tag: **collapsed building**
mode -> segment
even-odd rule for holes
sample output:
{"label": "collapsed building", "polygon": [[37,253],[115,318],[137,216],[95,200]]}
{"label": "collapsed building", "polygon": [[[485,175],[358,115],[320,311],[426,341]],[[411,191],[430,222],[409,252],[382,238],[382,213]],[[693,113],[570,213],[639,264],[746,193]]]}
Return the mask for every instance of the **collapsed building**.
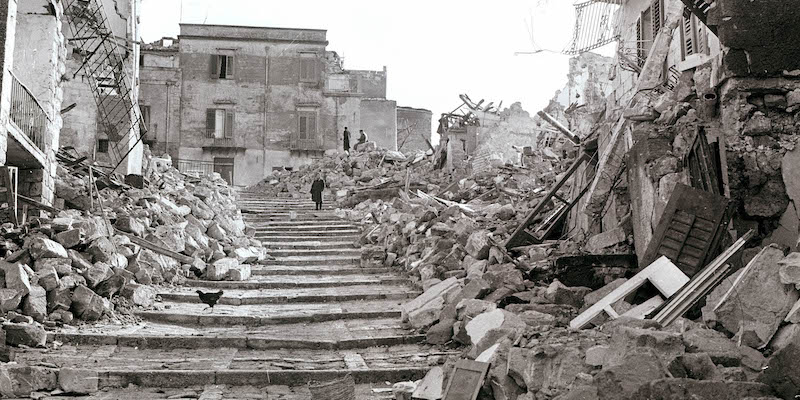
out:
{"label": "collapsed building", "polygon": [[[232,185],[253,185],[274,171],[295,169],[322,157],[327,149],[343,151],[343,132],[346,126],[351,133],[351,147],[356,143],[360,130],[364,130],[372,141],[382,148],[395,150],[400,146],[410,147],[422,135],[430,139],[430,119],[425,127],[424,112],[419,116],[405,108],[398,108],[394,100],[387,99],[387,71],[351,70],[343,68],[344,61],[336,52],[327,50],[326,30],[182,24],[178,39],[166,39],[144,46],[141,59],[142,77],[141,106],[149,132],[145,139],[158,154],[169,154],[182,172],[218,172]],[[415,132],[406,145],[409,128]],[[399,139],[398,126],[406,135]]]}

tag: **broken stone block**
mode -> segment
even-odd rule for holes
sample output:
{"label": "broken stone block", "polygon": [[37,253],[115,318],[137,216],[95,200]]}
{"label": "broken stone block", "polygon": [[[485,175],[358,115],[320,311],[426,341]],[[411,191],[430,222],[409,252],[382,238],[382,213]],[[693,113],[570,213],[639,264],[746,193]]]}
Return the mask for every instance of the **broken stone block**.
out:
{"label": "broken stone block", "polygon": [[510,204],[505,204],[500,208],[496,214],[497,218],[503,221],[508,221],[512,219],[516,214],[514,207]]}
{"label": "broken stone block", "polygon": [[71,261],[67,258],[48,258],[36,260],[33,266],[33,270],[37,272],[42,270],[46,270],[51,269],[56,271],[57,274],[60,270],[66,274],[72,271]]}
{"label": "broken stone block", "polygon": [[484,382],[484,389],[492,394],[492,399],[505,400],[517,400],[525,391],[509,373],[509,364],[512,360],[511,352],[512,348],[510,339],[504,338],[486,349],[476,357],[476,361],[490,363],[490,368],[488,374]]}
{"label": "broken stone block", "polygon": [[420,328],[429,326],[439,319],[439,315],[445,303],[444,298],[449,291],[460,289],[460,284],[456,278],[449,278],[431,287],[418,297],[404,304],[401,311],[403,321],[408,322],[416,328]]}
{"label": "broken stone block", "polygon": [[6,338],[6,344],[14,346],[18,346],[22,345],[30,347],[45,347],[47,335],[45,330],[39,324],[15,323],[4,323],[3,328]]}
{"label": "broken stone block", "polygon": [[207,279],[217,281],[226,279],[230,270],[238,265],[238,261],[234,258],[224,258],[219,260],[218,260],[213,263],[208,265],[206,269],[206,275]]}
{"label": "broken stone block", "polygon": [[21,296],[25,296],[30,292],[31,286],[29,277],[22,264],[11,264],[0,260],[0,268],[2,268],[5,274],[5,284],[6,288],[14,290]]}
{"label": "broken stone block", "polygon": [[554,304],[559,304],[570,305],[577,308],[583,307],[584,298],[591,292],[591,288],[581,287],[568,287],[564,285],[556,279],[549,285],[544,294],[545,299]]}
{"label": "broken stone block", "polygon": [[384,248],[380,246],[372,245],[365,245],[367,246],[362,246],[360,260],[360,264],[361,268],[382,268],[385,261],[386,253]]}
{"label": "broken stone block", "polygon": [[67,252],[62,245],[58,243],[43,237],[35,237],[30,243],[29,252],[34,259],[47,258],[68,258]]}
{"label": "broken stone block", "polygon": [[66,393],[83,394],[89,394],[97,392],[99,389],[99,377],[97,371],[87,369],[69,368],[61,368],[58,373],[58,382],[61,389]]}
{"label": "broken stone block", "polygon": [[[767,344],[777,330],[781,322],[791,309],[800,296],[795,288],[791,285],[784,285],[781,281],[778,262],[784,258],[782,250],[774,245],[766,246],[751,262],[750,268],[727,299],[711,314],[705,311],[716,306],[716,301],[704,307],[704,319],[708,315],[721,327],[741,338],[742,344],[755,348],[759,348]],[[719,298],[712,293],[710,299]]]}
{"label": "broken stone block", "polygon": [[227,237],[227,235],[223,229],[215,221],[207,228],[206,235],[211,238],[220,241],[224,241]]}
{"label": "broken stone block", "polygon": [[445,379],[444,381],[444,372],[442,368],[438,366],[435,366],[430,369],[425,376],[417,386],[412,395],[412,399],[440,400],[443,396]]}
{"label": "broken stone block", "polygon": [[754,382],[734,382],[713,380],[699,380],[684,378],[665,378],[642,384],[638,390],[631,394],[631,399],[694,399],[717,400],[774,400],[770,389],[767,385]]}
{"label": "broken stone block", "polygon": [[686,378],[702,380],[720,380],[720,373],[715,364],[707,353],[689,353],[677,357],[667,367],[673,378]]}
{"label": "broken stone block", "polygon": [[88,248],[87,251],[91,256],[94,263],[101,262],[105,263],[111,261],[116,252],[116,247],[110,239],[106,237],[102,237],[93,241]]}
{"label": "broken stone block", "polygon": [[97,286],[100,282],[104,281],[114,275],[112,268],[107,264],[103,262],[96,262],[92,267],[84,271],[83,275],[86,280],[88,286],[93,287]]}
{"label": "broken stone block", "polygon": [[54,265],[54,266],[59,274],[59,276],[64,276],[72,273],[72,267],[80,271],[84,271],[92,266],[92,263],[85,256],[78,252],[74,250],[69,250],[68,253],[71,264],[70,270],[63,266],[59,267],[58,265]]}
{"label": "broken stone block", "polygon": [[[440,315],[440,319],[457,319],[457,307],[462,300],[473,299],[478,299],[482,298],[491,291],[491,288],[487,282],[480,278],[476,278],[471,280],[462,290],[458,291],[458,295],[446,299],[446,305],[443,309]],[[454,291],[449,293],[456,293]]]}
{"label": "broken stone block", "polygon": [[615,366],[603,370],[594,377],[598,390],[598,399],[603,400],[609,400],[643,398],[647,397],[631,397],[641,386],[655,380],[667,377],[667,371],[659,358],[652,349],[640,348],[638,350],[627,354],[623,360]]}
{"label": "broken stone block", "polygon": [[524,278],[521,272],[515,268],[513,264],[502,264],[490,266],[488,270],[483,274],[482,278],[487,282],[488,282],[491,288],[496,290],[502,288],[506,288],[511,289],[512,293],[520,291],[524,289]]}
{"label": "broken stone block", "polygon": [[104,313],[106,308],[102,298],[91,290],[85,286],[79,286],[74,289],[72,300],[72,309],[77,317],[87,321],[93,321],[99,319]]}
{"label": "broken stone block", "polygon": [[71,288],[58,288],[47,293],[48,311],[52,313],[57,310],[69,310],[71,306],[72,302],[72,293]]}
{"label": "broken stone block", "polygon": [[133,304],[144,307],[151,307],[154,303],[157,292],[153,287],[146,285],[142,285],[134,283],[128,283],[122,289],[122,296],[130,300]]}
{"label": "broken stone block", "polygon": [[93,289],[96,293],[102,297],[109,299],[121,291],[121,289],[125,286],[126,282],[125,278],[121,275],[114,274],[109,278],[101,282],[95,287]]}
{"label": "broken stone block", "polygon": [[[481,342],[490,330],[496,330],[500,329],[504,330],[508,333],[514,333],[526,329],[526,324],[515,314],[499,308],[494,310],[485,312],[477,316],[467,323],[465,328],[471,344],[477,344]],[[487,349],[489,346],[485,346]]]}
{"label": "broken stone block", "polygon": [[529,326],[533,327],[548,326],[556,326],[557,320],[555,316],[533,310],[527,310],[523,312],[518,314],[521,319]]}
{"label": "broken stone block", "polygon": [[22,300],[23,296],[18,290],[14,289],[0,289],[0,310],[4,313],[9,311],[16,310],[19,306]]}
{"label": "broken stone block", "polygon": [[81,243],[81,233],[80,229],[71,229],[66,231],[56,234],[56,239],[63,247],[67,249],[75,247]]}
{"label": "broken stone block", "polygon": [[31,317],[38,322],[43,322],[47,315],[47,302],[45,289],[38,285],[32,285],[29,294],[23,299],[22,306],[23,313]]}
{"label": "broken stone block", "polygon": [[800,252],[792,252],[782,260],[778,262],[779,266],[779,274],[781,283],[794,285],[797,289],[800,285]]}
{"label": "broken stone block", "polygon": [[231,266],[229,270],[228,275],[229,280],[234,281],[245,281],[250,279],[251,273],[251,266],[248,264],[237,264],[239,265]]}
{"label": "broken stone block", "polygon": [[774,353],[770,359],[766,367],[758,378],[758,381],[765,383],[772,387],[779,396],[784,399],[796,399],[800,394],[800,335],[794,335],[787,343],[783,344],[782,348]]}
{"label": "broken stone block", "polygon": [[439,319],[441,320],[429,328],[426,334],[426,342],[430,344],[445,344],[451,340],[453,336],[453,327],[456,321],[451,319]]}
{"label": "broken stone block", "polygon": [[4,397],[18,398],[22,397],[29,398],[35,398],[36,392],[49,392],[58,388],[57,373],[57,369],[34,366],[26,366],[10,364],[0,367],[0,390]]}
{"label": "broken stone block", "polygon": [[456,314],[458,320],[464,320],[468,321],[485,312],[497,309],[497,305],[493,302],[476,299],[462,299],[456,306]]}
{"label": "broken stone block", "polygon": [[125,215],[121,215],[116,219],[114,226],[121,231],[133,234],[139,237],[144,237],[146,232],[146,228],[144,224],[138,219],[130,216]]}
{"label": "broken stone block", "polygon": [[[612,334],[611,342],[609,344],[610,350],[607,354],[605,367],[615,366],[624,361],[627,354],[638,351],[643,348],[652,348],[660,359],[663,365],[668,365],[677,357],[685,353],[685,347],[681,335],[676,333],[621,325],[615,326],[610,326]],[[620,320],[615,321],[619,324]]]}
{"label": "broken stone block", "polygon": [[[182,253],[185,249],[184,227],[180,225],[162,225],[157,227],[154,233],[147,236],[147,240],[177,253]],[[185,223],[181,225],[187,225]]]}
{"label": "broken stone block", "polygon": [[627,238],[626,234],[622,227],[618,227],[596,235],[589,238],[585,246],[585,250],[590,253],[596,253],[600,252],[604,249],[623,243]]}
{"label": "broken stone block", "polygon": [[230,256],[237,259],[240,264],[252,263],[258,260],[258,256],[248,248],[236,248]]}
{"label": "broken stone block", "polygon": [[472,233],[467,240],[466,250],[468,254],[477,260],[486,260],[489,256],[489,252],[491,248],[491,243],[489,239],[490,232],[487,230],[479,230]]}
{"label": "broken stone block", "polygon": [[527,388],[529,392],[552,391],[560,391],[578,384],[578,378],[591,370],[585,363],[580,350],[576,348],[548,346],[529,348],[512,347],[509,353],[508,366],[508,374],[522,387]]}
{"label": "broken stone block", "polygon": [[55,218],[51,221],[51,225],[55,231],[60,232],[72,229],[73,225],[75,221],[73,218],[65,217],[58,217],[60,218]]}

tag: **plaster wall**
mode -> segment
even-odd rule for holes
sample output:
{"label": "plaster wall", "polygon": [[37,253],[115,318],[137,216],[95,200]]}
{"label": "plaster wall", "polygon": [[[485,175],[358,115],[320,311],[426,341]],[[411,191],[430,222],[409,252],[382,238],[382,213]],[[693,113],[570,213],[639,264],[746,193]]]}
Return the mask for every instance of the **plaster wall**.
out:
{"label": "plaster wall", "polygon": [[430,148],[425,141],[425,137],[430,142],[432,139],[432,113],[430,110],[407,107],[397,107],[397,123],[398,133],[397,142],[398,150],[407,153],[418,151],[428,151]]}
{"label": "plaster wall", "polygon": [[396,102],[392,100],[378,99],[362,99],[361,104],[361,127],[366,133],[370,141],[375,141],[378,147],[390,150],[397,150],[397,109]]}

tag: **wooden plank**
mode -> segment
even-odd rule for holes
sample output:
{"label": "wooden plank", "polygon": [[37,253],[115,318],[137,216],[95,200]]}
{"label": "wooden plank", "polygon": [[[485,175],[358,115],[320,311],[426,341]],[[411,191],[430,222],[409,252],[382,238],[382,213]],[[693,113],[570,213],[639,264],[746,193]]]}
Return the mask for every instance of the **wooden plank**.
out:
{"label": "wooden plank", "polygon": [[34,208],[46,211],[54,214],[58,214],[61,210],[58,209],[39,202],[35,200],[25,196],[17,194],[17,197],[19,201],[25,204]]}
{"label": "wooden plank", "polygon": [[649,314],[663,304],[665,300],[662,296],[656,295],[648,300],[641,304],[636,306],[623,314],[621,316],[628,317],[638,319],[643,319]]}
{"label": "wooden plank", "polygon": [[663,256],[645,268],[588,309],[579,315],[570,322],[570,329],[580,329],[586,326],[596,317],[608,307],[635,291],[645,283],[649,281],[660,291],[667,297],[672,295],[689,280],[681,271],[681,270],[666,258]]}
{"label": "wooden plank", "polygon": [[17,206],[15,194],[17,192],[17,188],[14,188],[13,184],[12,175],[12,167],[4,166],[0,168],[0,175],[1,173],[4,185],[7,189],[6,194],[6,200],[8,204],[9,208],[9,217],[11,221],[15,226],[19,224],[17,212]]}
{"label": "wooden plank", "polygon": [[172,251],[156,245],[144,239],[138,237],[132,234],[122,231],[115,227],[114,230],[117,234],[128,236],[132,242],[142,247],[157,253],[173,258],[177,260],[183,264],[191,264],[194,260],[193,258],[182,254],[177,253]]}
{"label": "wooden plank", "polygon": [[489,363],[467,360],[459,360],[454,367],[443,398],[445,400],[475,400],[478,394],[490,366]]}

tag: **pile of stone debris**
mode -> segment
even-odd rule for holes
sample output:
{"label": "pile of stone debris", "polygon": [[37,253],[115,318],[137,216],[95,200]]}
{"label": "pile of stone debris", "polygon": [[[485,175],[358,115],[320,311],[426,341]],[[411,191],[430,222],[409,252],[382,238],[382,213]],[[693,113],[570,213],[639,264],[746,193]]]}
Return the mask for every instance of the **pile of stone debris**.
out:
{"label": "pile of stone debris", "polygon": [[42,325],[75,324],[78,320],[93,321],[105,317],[118,317],[114,310],[131,306],[152,307],[157,293],[151,285],[180,283],[183,279],[246,280],[250,274],[250,264],[269,258],[262,245],[247,232],[231,188],[216,174],[206,177],[185,176],[170,166],[169,160],[147,157],[151,161],[148,175],[135,187],[100,178],[92,185],[86,168],[59,166],[56,183],[56,204],[64,203],[63,210],[51,209],[52,217],[31,219],[23,226],[4,225],[0,251],[5,255],[0,264],[3,276],[0,292],[0,311],[11,316],[12,323],[3,324],[7,342],[13,345],[44,346],[45,335]]}
{"label": "pile of stone debris", "polygon": [[[556,279],[536,277],[524,263],[513,263],[502,250],[485,239],[486,231],[457,230],[449,233],[455,243],[466,239],[466,253],[459,267],[450,251],[445,258],[429,257],[411,268],[427,279],[427,291],[403,306],[404,318],[415,327],[427,332],[428,343],[464,346],[463,358],[492,363],[478,398],[511,399],[725,399],[794,399],[800,391],[800,253],[785,254],[774,245],[764,248],[741,269],[723,281],[706,298],[704,307],[688,314],[664,326],[653,320],[624,316],[613,318],[632,308],[633,296],[627,296],[609,305],[608,315],[593,318],[587,329],[570,329],[576,317],[597,303],[601,303],[628,281],[620,277],[595,290],[588,287],[567,287]],[[423,398],[439,398],[453,370],[455,359],[416,384],[407,382],[398,384],[398,390],[412,392],[417,387],[436,392]],[[527,247],[544,262],[560,252],[551,244]]]}

